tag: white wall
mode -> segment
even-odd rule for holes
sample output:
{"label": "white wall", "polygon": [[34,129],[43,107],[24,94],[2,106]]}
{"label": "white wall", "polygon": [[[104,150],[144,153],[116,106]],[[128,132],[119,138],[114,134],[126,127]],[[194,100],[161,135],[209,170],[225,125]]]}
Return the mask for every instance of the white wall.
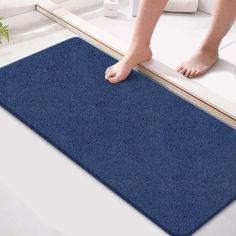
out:
{"label": "white wall", "polygon": [[0,0],[0,16],[7,17],[8,17],[16,15],[21,14],[34,10],[35,6],[35,4],[42,0]]}
{"label": "white wall", "polygon": [[[44,0],[0,0],[0,16],[7,17],[15,16],[16,15],[21,14],[32,11],[35,9],[35,4],[36,4],[42,1],[46,1]],[[56,3],[60,3],[68,0],[52,0]]]}

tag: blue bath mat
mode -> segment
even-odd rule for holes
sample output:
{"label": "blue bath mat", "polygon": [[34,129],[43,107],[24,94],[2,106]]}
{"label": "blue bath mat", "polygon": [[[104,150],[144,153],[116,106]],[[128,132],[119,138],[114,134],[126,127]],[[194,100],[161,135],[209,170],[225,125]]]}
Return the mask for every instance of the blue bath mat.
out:
{"label": "blue bath mat", "polygon": [[190,235],[235,199],[236,195],[236,134],[235,130],[194,106],[142,75],[134,71],[130,75],[128,80],[116,85],[109,84],[104,78],[104,72],[107,67],[113,64],[116,60],[80,39],[74,38],[0,69],[0,101],[2,106],[68,156],[150,219],[172,235]]}

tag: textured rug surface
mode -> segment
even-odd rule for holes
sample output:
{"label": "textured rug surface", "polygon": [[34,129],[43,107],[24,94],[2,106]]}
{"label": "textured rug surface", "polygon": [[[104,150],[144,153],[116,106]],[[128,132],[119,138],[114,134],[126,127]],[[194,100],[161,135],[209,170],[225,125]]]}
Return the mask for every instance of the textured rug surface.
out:
{"label": "textured rug surface", "polygon": [[[57,148],[128,202],[155,223],[172,235],[190,235],[235,199],[236,195],[236,134],[235,130],[167,90],[144,76],[134,71],[130,75],[128,80],[116,85],[109,84],[104,78],[104,70],[117,61],[79,38],[74,38],[0,69],[0,102],[3,107],[10,112]],[[10,131],[14,136],[14,130]]]}

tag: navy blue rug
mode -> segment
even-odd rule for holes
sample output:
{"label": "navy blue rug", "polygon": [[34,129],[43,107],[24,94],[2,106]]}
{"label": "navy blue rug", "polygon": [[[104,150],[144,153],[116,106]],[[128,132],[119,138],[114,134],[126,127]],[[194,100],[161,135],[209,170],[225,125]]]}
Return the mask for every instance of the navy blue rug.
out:
{"label": "navy blue rug", "polygon": [[98,179],[155,223],[172,235],[190,235],[211,218],[233,201],[236,197],[236,134],[235,130],[189,103],[142,75],[134,71],[130,75],[128,80],[116,85],[109,84],[104,78],[104,70],[117,61],[79,38],[74,38],[0,69],[0,101],[2,106]]}

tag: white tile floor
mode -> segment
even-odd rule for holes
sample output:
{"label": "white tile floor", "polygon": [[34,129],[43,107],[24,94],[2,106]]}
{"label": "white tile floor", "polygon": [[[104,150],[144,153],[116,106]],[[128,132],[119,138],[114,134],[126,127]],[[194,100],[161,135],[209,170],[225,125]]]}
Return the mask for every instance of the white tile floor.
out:
{"label": "white tile floor", "polygon": [[38,217],[29,209],[8,189],[0,182],[0,235],[5,236],[25,236],[29,235],[40,236],[64,236],[57,231],[50,228],[45,223],[38,219]]}
{"label": "white tile floor", "polygon": [[[34,214],[50,227],[59,231],[69,236],[114,235],[136,235],[161,236],[168,235],[102,185],[63,155],[56,150],[9,114],[0,107],[0,141],[1,145],[0,152],[0,183],[4,183]],[[0,66],[10,63],[42,49],[74,36],[74,34],[51,21],[37,12],[30,13],[8,19],[7,22],[10,26],[13,37],[11,43],[2,47],[0,51]],[[235,236],[236,232],[235,217],[236,219],[236,204],[235,202],[197,232],[195,236],[220,236],[224,235],[231,236]],[[225,60],[232,62],[232,68],[235,63],[231,53],[232,49],[224,48]],[[233,41],[230,35],[226,44]],[[11,234],[11,236],[19,236],[18,235]],[[32,235],[25,233],[25,236]]]}

